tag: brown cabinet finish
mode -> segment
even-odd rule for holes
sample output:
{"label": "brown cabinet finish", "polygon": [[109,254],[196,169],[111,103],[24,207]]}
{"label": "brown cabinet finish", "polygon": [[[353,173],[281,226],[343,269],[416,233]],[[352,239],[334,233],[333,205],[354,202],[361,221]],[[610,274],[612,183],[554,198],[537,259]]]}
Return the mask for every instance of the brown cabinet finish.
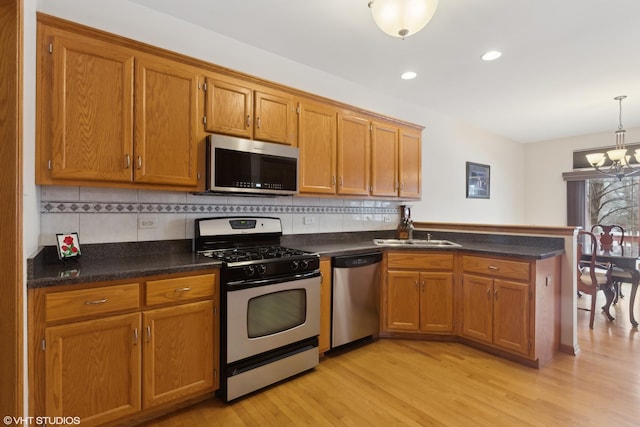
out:
{"label": "brown cabinet finish", "polygon": [[289,145],[296,145],[296,106],[292,96],[284,92],[263,88],[252,87],[247,83],[240,80],[221,77],[206,77],[206,116],[205,131]]}
{"label": "brown cabinet finish", "polygon": [[97,425],[136,413],[141,409],[140,393],[141,347],[139,336],[140,313],[128,314],[49,327],[46,331],[46,378],[46,414],[50,417],[80,417],[82,425]]}
{"label": "brown cabinet finish", "polygon": [[321,283],[320,320],[319,349],[319,353],[322,354],[330,349],[331,341],[331,313],[332,291],[332,277],[331,258],[323,258],[320,262]]}
{"label": "brown cabinet finish", "polygon": [[156,184],[169,184],[195,188],[198,183],[198,153],[200,104],[198,87],[199,81],[198,69],[162,58],[140,54],[136,59],[135,109],[136,113],[135,128],[135,156],[133,160],[134,180],[141,183]]}
{"label": "brown cabinet finish", "polygon": [[212,390],[214,385],[214,343],[214,333],[215,325],[213,301],[209,300],[147,311],[143,313],[144,336],[143,407],[148,408],[199,392]]}
{"label": "brown cabinet finish", "polygon": [[322,104],[305,101],[299,103],[298,132],[299,162],[299,189],[301,193],[336,194],[336,146],[337,142],[336,123],[336,117],[337,111],[332,107]]}
{"label": "brown cabinet finish", "polygon": [[414,198],[419,199],[421,196],[421,132],[412,129],[400,128],[399,145],[399,162],[398,169],[400,186],[398,196],[404,198]]}
{"label": "brown cabinet finish", "polygon": [[218,272],[210,270],[199,274],[160,276],[140,278],[132,283],[123,281],[33,289],[29,290],[30,342],[30,406],[32,416],[80,416],[83,424],[91,425],[139,419],[171,409],[183,402],[210,396],[218,386],[219,353]]}
{"label": "brown cabinet finish", "polygon": [[399,187],[398,180],[398,128],[394,126],[374,122],[372,130],[372,172],[371,176],[372,184],[371,194],[374,196],[389,196],[394,197],[398,196],[398,191]]}
{"label": "brown cabinet finish", "polygon": [[454,331],[454,254],[425,253],[406,251],[392,252],[387,253],[386,298],[385,329],[389,331],[408,331],[426,333],[451,335]]}
{"label": "brown cabinet finish", "polygon": [[337,166],[338,182],[337,193],[341,195],[369,195],[370,188],[371,138],[370,121],[365,118],[342,113],[339,113],[337,119]]}
{"label": "brown cabinet finish", "polygon": [[85,34],[83,29],[72,32],[38,23],[38,72],[41,83],[38,87],[37,136],[36,154],[37,162],[36,183],[41,184],[86,185],[137,188],[161,188],[193,191],[204,188],[204,181],[197,178],[203,175],[204,150],[199,149],[203,134],[199,127],[202,99],[199,89],[199,70],[164,57],[149,54]]}

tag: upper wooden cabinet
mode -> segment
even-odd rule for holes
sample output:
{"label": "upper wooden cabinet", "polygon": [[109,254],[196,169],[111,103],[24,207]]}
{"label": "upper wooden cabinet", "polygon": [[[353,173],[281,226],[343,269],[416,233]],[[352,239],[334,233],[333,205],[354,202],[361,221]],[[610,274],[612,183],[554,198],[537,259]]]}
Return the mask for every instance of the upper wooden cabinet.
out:
{"label": "upper wooden cabinet", "polygon": [[337,117],[337,168],[338,180],[337,193],[347,195],[369,195],[370,185],[371,130],[370,121],[366,118],[343,113],[339,113]]}
{"label": "upper wooden cabinet", "polygon": [[399,133],[399,152],[398,159],[399,187],[398,196],[402,198],[421,198],[421,132],[416,129],[412,129],[401,127]]}
{"label": "upper wooden cabinet", "polygon": [[299,157],[299,189],[301,193],[313,193],[334,194],[336,186],[336,147],[337,143],[336,124],[337,111],[329,105],[305,101],[299,103],[299,128],[298,135]]}
{"label": "upper wooden cabinet", "polygon": [[263,88],[251,88],[247,83],[233,79],[221,77],[207,77],[206,82],[206,106],[205,127],[206,131],[296,146],[296,105],[292,96],[284,92]]}
{"label": "upper wooden cabinet", "polygon": [[39,23],[38,61],[39,79],[36,153],[38,161],[36,180],[37,184],[106,185],[121,187],[139,187],[196,190],[205,185],[197,179],[204,176],[204,154],[199,163],[199,142],[204,136],[200,130],[199,121],[202,99],[199,93],[199,70],[172,60],[147,54],[90,36],[46,26]]}
{"label": "upper wooden cabinet", "polygon": [[141,55],[136,56],[135,108],[135,139],[134,180],[141,183],[181,185],[187,187],[196,187],[198,180],[199,107],[198,70],[173,61],[148,55]]}

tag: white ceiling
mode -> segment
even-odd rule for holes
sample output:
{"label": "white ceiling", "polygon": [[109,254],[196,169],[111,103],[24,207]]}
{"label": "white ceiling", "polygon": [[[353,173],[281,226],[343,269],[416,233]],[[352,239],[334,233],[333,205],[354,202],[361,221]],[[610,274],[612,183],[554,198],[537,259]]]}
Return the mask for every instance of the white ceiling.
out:
{"label": "white ceiling", "polygon": [[[375,26],[365,0],[131,0],[134,2],[193,23],[254,46],[424,107],[474,124],[519,142],[531,142],[598,132],[612,131],[611,145],[615,142],[613,132],[618,126],[618,103],[612,99],[619,94],[629,96],[623,103],[622,121],[625,128],[640,127],[640,0],[441,0],[432,21],[420,32],[403,40],[386,35]],[[502,51],[504,56],[493,62],[480,61],[480,55],[493,48]],[[410,69],[418,73],[416,80],[404,81],[399,78],[401,73]]]}

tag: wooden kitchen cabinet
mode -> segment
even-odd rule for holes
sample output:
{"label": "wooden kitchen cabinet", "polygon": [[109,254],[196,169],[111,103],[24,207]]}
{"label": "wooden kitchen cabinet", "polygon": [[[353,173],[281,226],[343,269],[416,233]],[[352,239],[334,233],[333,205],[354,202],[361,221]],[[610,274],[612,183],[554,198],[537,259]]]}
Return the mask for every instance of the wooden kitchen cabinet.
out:
{"label": "wooden kitchen cabinet", "polygon": [[219,76],[206,78],[206,116],[205,131],[296,146],[296,105],[292,96],[285,92],[272,89],[252,87],[248,82]]}
{"label": "wooden kitchen cabinet", "polygon": [[148,412],[159,413],[184,401],[212,395],[219,385],[219,323],[218,270],[212,270],[200,274],[159,276],[134,280],[31,289],[28,296],[30,319],[30,365],[31,413],[35,416],[80,416],[83,424],[91,425],[143,418]]}
{"label": "wooden kitchen cabinet", "polygon": [[336,194],[336,153],[337,141],[336,124],[337,110],[331,106],[309,101],[300,101],[298,108],[298,137],[299,159],[299,189],[301,193]]}
{"label": "wooden kitchen cabinet", "polygon": [[421,131],[411,128],[401,127],[399,131],[399,151],[398,158],[399,188],[398,196],[402,198],[414,198],[419,199],[421,195]]}
{"label": "wooden kitchen cabinet", "polygon": [[319,353],[322,354],[329,350],[331,346],[331,313],[332,291],[332,275],[331,258],[322,258],[320,261],[321,285],[321,290],[320,295],[321,299],[320,304],[320,324],[319,347]]}
{"label": "wooden kitchen cabinet", "polygon": [[558,345],[559,329],[558,325],[559,269],[557,257],[541,260],[522,260],[507,258],[497,258],[466,255],[462,257],[463,278],[462,283],[462,336],[480,342],[486,343],[495,348],[524,356],[537,362],[543,362],[551,358]]}
{"label": "wooden kitchen cabinet", "polygon": [[199,69],[162,57],[144,53],[89,34],[83,34],[87,30],[68,31],[38,23],[38,100],[36,155],[37,159],[36,182],[40,184],[84,185],[107,185],[117,187],[182,189],[191,191],[203,188],[204,164],[204,145],[199,143],[204,137],[199,127],[202,99],[199,88]]}
{"label": "wooden kitchen cabinet", "polygon": [[398,139],[399,131],[397,127],[390,124],[378,123],[374,122],[372,126],[372,150],[371,194],[374,196],[389,196],[394,197],[398,196],[399,187],[398,178]]}
{"label": "wooden kitchen cabinet", "polygon": [[143,315],[144,334],[143,407],[148,408],[202,391],[212,390],[214,385],[214,331],[215,325],[213,300],[204,301],[145,311]]}
{"label": "wooden kitchen cabinet", "polygon": [[340,112],[337,116],[337,172],[338,180],[337,193],[341,195],[369,195],[370,191],[371,139],[371,123],[369,119],[356,115]]}
{"label": "wooden kitchen cabinet", "polygon": [[80,417],[82,425],[97,425],[136,413],[141,410],[140,389],[141,372],[140,316],[139,312],[125,315],[113,316],[50,327],[46,329],[46,404],[46,415],[50,417]]}
{"label": "wooden kitchen cabinet", "polygon": [[386,297],[385,329],[389,331],[402,332],[415,332],[437,334],[452,334],[454,330],[454,293],[453,254],[429,253],[404,251],[400,252],[389,252],[387,256]]}

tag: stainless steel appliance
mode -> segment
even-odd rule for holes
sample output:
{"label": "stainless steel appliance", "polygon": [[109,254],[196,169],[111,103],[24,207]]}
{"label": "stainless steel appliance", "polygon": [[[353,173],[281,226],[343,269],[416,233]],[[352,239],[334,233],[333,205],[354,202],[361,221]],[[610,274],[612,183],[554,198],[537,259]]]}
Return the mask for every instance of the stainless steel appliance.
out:
{"label": "stainless steel appliance", "polygon": [[252,217],[199,218],[195,221],[194,250],[204,256],[209,256],[221,261],[221,396],[226,402],[315,367],[319,363],[318,346],[318,337],[320,330],[320,278],[319,255],[280,246],[279,242],[282,234],[281,223],[278,218]]}
{"label": "stainless steel appliance", "polygon": [[282,195],[298,194],[298,148],[278,144],[221,135],[208,135],[207,140],[207,192],[231,192],[259,195],[263,194]]}
{"label": "stainless steel appliance", "polygon": [[363,254],[342,256],[332,258],[333,275],[332,304],[332,348],[340,346],[370,336],[378,334],[380,318],[380,271],[379,267],[382,260],[382,254],[377,252]]}

